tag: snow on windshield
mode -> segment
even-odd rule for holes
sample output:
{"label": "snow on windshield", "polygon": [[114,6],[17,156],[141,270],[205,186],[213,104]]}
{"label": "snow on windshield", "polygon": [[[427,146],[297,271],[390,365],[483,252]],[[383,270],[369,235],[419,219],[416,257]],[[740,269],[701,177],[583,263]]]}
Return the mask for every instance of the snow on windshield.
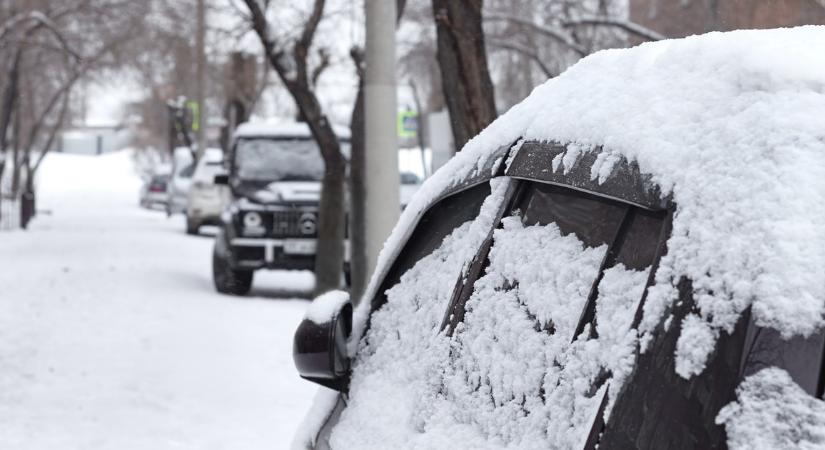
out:
{"label": "snow on windshield", "polygon": [[620,265],[605,271],[596,305],[598,338],[588,340],[585,333],[573,343],[573,335],[607,246],[587,247],[573,234],[563,235],[555,224],[524,226],[518,216],[502,220],[503,228],[496,231],[486,275],[476,282],[473,295],[467,303],[464,323],[457,329],[452,346],[452,356],[444,375],[442,393],[435,397],[435,409],[441,409],[437,428],[449,435],[453,426],[475,425],[479,436],[486,436],[489,445],[510,448],[582,448],[607,386],[595,384],[602,374],[613,374],[615,383],[621,383],[632,367],[635,334],[630,331],[632,316],[645,284],[647,272],[628,270]]}
{"label": "snow on windshield", "polygon": [[411,421],[415,413],[424,409],[432,389],[429,374],[440,369],[448,355],[448,341],[440,333],[440,326],[458,276],[471,259],[491,228],[507,187],[507,183],[495,182],[492,188],[492,192],[484,202],[477,218],[458,227],[429,255],[420,260],[402,276],[399,282],[387,291],[387,303],[372,315],[370,328],[355,361],[350,389],[350,400],[331,436],[332,447],[337,449],[396,448],[399,442],[418,433]]}
{"label": "snow on windshield", "polygon": [[324,162],[317,144],[312,139],[281,139],[259,138],[244,138],[238,140],[235,152],[235,164],[238,178],[245,180],[283,181],[320,181],[324,173]]}
{"label": "snow on windshield", "polygon": [[[825,52],[825,27],[818,27],[717,33],[646,44],[630,49],[601,51],[580,61],[566,72],[535,89],[527,99],[502,116],[466,145],[459,154],[479,157],[520,138],[571,143],[569,151],[552,170],[564,170],[576,161],[581,152],[604,148],[603,163],[620,156],[636,162],[678,205],[667,253],[657,272],[656,284],[647,300],[640,330],[650,334],[677,296],[675,286],[683,276],[691,279],[698,311],[685,321],[677,360],[678,373],[686,378],[701,372],[720,332],[730,332],[743,311],[752,305],[756,323],[779,330],[784,336],[808,335],[825,325],[825,183]],[[594,177],[604,180],[609,164],[594,171]]]}
{"label": "snow on windshield", "polygon": [[825,448],[825,401],[812,397],[796,384],[787,372],[778,368],[766,368],[746,378],[737,390],[737,400],[722,409],[716,419],[717,424],[724,424],[728,437],[728,445],[731,450],[811,450]]}
{"label": "snow on windshield", "polygon": [[570,341],[607,247],[587,247],[573,234],[563,235],[556,224],[524,226],[519,217],[508,217],[495,233],[488,271],[474,285],[474,294],[466,305],[466,316],[452,338],[438,331],[452,290],[460,262],[471,255],[464,251],[469,224],[459,227],[434,253],[420,260],[388,293],[388,303],[374,314],[354,371],[349,404],[333,434],[333,448],[574,448],[585,440],[606,388],[590,385],[602,372],[612,374],[614,383],[620,383],[632,367],[635,334],[629,326],[646,281],[646,271],[627,270],[620,265],[605,271],[597,304],[598,339]]}

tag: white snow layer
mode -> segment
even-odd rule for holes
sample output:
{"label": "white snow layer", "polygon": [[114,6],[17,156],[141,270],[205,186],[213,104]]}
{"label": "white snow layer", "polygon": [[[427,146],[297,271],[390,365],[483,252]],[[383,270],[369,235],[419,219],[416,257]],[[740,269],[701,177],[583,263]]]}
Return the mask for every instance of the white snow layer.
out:
{"label": "white snow layer", "polygon": [[[807,335],[822,326],[825,303],[825,215],[825,109],[825,55],[817,49],[825,43],[825,27],[805,27],[793,29],[717,33],[643,45],[632,49],[603,51],[586,58],[559,77],[544,84],[467,145],[465,150],[492,148],[515,137],[576,143],[562,160],[565,169],[570,166],[569,155],[577,156],[583,147],[603,146],[611,159],[617,154],[636,161],[678,204],[667,255],[658,270],[656,284],[647,300],[641,331],[652,332],[676,294],[674,286],[682,276],[691,279],[700,314],[683,324],[680,348],[693,350],[677,352],[679,372],[683,377],[700,372],[720,330],[731,331],[743,310],[752,305],[756,323],[780,330],[784,336]],[[594,173],[603,180],[605,170]]]}
{"label": "white snow layer", "polygon": [[737,400],[722,409],[716,419],[717,424],[724,424],[728,437],[728,445],[731,450],[812,450],[825,448],[825,402],[808,394],[794,382],[786,371],[773,367],[764,369],[746,378],[737,390]]}
{"label": "white snow layer", "polygon": [[341,290],[334,290],[323,294],[314,299],[306,311],[305,318],[317,324],[323,324],[331,321],[334,315],[337,314],[341,307],[349,301],[349,293]]}
{"label": "white snow layer", "polygon": [[[735,31],[643,44],[635,48],[602,51],[583,59],[560,76],[535,89],[527,99],[507,112],[471,141],[459,152],[463,159],[480,158],[497,148],[520,138],[571,143],[569,152],[556,164],[568,169],[582,151],[593,151],[602,145],[609,159],[621,156],[637,163],[678,205],[667,253],[657,272],[656,283],[647,299],[640,331],[650,334],[676,296],[675,286],[683,276],[691,280],[700,318],[684,324],[681,348],[700,346],[706,350],[677,353],[682,376],[702,372],[710,345],[706,345],[709,333],[715,338],[721,330],[731,331],[742,312],[751,305],[756,323],[779,330],[785,337],[810,334],[825,325],[825,232],[825,103],[825,26],[809,26],[787,29]],[[595,171],[602,180],[606,170]]]}
{"label": "white snow layer", "polygon": [[[434,253],[420,260],[388,293],[388,303],[374,313],[354,370],[349,404],[332,434],[333,449],[356,448],[573,448],[585,439],[604,392],[604,386],[592,393],[591,386],[602,370],[608,370],[619,384],[631,367],[635,336],[629,325],[646,280],[646,271],[634,272],[618,266],[605,271],[597,306],[598,339],[570,341],[607,247],[587,248],[573,235],[563,236],[555,224],[525,227],[517,216],[503,219],[503,229],[496,230],[487,273],[476,282],[473,297],[467,302],[465,319],[452,338],[440,332],[440,325],[459,270],[474,252],[474,227],[490,225],[483,212],[480,219],[457,228]],[[492,201],[488,200],[483,209],[489,211]]]}
{"label": "white snow layer", "polygon": [[292,357],[292,336],[309,302],[302,299],[273,299],[277,295],[306,295],[313,290],[314,278],[310,272],[258,272],[251,296],[241,299],[216,293],[212,284],[210,267],[213,239],[208,236],[187,236],[181,215],[169,219],[161,212],[138,208],[139,180],[127,151],[92,156],[52,153],[46,155],[38,178],[38,215],[27,231],[0,232],[0,450],[78,450],[285,449],[315,391],[314,384],[297,377]]}

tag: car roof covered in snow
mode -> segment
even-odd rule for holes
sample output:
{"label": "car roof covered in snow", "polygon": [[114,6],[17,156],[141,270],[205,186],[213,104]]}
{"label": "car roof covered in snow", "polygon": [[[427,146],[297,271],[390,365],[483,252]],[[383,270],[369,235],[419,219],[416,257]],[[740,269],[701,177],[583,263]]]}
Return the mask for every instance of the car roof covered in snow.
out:
{"label": "car roof covered in snow", "polygon": [[[311,138],[311,133],[308,125],[303,122],[286,121],[278,119],[269,119],[264,121],[246,122],[241,124],[236,128],[234,136],[236,138],[262,137],[283,138]],[[349,128],[337,125],[333,125],[333,130],[340,139],[350,139],[350,132]]]}
{"label": "car roof covered in snow", "polygon": [[[777,329],[784,335],[807,335],[825,326],[825,222],[825,58],[825,27],[811,26],[787,29],[735,31],[648,43],[629,49],[606,50],[588,56],[557,77],[544,83],[466,144],[460,152],[423,184],[404,212],[384,246],[364,298],[373,298],[388,267],[425,211],[446,194],[489,178],[517,153],[525,141],[550,142],[565,149],[547,161],[545,169],[565,176],[578,164],[588,164],[591,179],[602,184],[614,176],[618,161],[631,162],[679,206],[668,247],[647,302],[640,332],[651,332],[676,296],[676,285],[683,276],[691,280],[699,308],[690,324],[697,329],[682,333],[679,348],[690,350],[676,355],[679,373],[687,377],[700,372],[721,330],[730,330],[749,306],[757,323]],[[355,311],[353,340],[349,350],[354,353],[369,316],[370,301],[361,301]],[[509,147],[514,147],[507,161],[502,160]]]}
{"label": "car roof covered in snow", "polygon": [[215,162],[222,162],[223,158],[223,150],[219,148],[206,148],[203,156],[204,160],[208,163]]}

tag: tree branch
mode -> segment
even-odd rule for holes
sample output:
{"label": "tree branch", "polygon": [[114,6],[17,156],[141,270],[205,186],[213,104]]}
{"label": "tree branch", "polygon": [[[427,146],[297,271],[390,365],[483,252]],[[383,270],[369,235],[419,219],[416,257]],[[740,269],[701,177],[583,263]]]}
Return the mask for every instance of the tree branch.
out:
{"label": "tree branch", "polygon": [[29,36],[42,27],[50,31],[60,44],[63,49],[76,60],[81,60],[80,55],[71,47],[63,34],[59,29],[52,19],[48,17],[40,11],[33,11],[23,14],[19,14],[6,21],[0,28],[0,42],[13,29],[20,23],[31,22],[35,23],[24,31],[24,35]]}
{"label": "tree branch", "polygon": [[55,136],[64,123],[69,103],[69,96],[67,91],[64,96],[60,111],[57,120],[50,130],[49,136],[40,153],[36,162],[29,171],[29,176],[34,176],[40,166],[46,155],[50,150],[54,141]]}
{"label": "tree branch", "polygon": [[312,11],[305,25],[300,38],[296,43],[296,47],[301,47],[307,51],[311,46],[314,35],[322,18],[325,5],[325,0],[315,0]]}
{"label": "tree branch", "polygon": [[543,73],[549,78],[552,78],[556,75],[544,64],[543,60],[537,52],[530,48],[524,45],[499,39],[493,37],[489,37],[486,42],[488,45],[502,49],[513,51],[523,55],[535,62]]}
{"label": "tree branch", "polygon": [[667,37],[655,31],[633,22],[621,19],[604,16],[589,16],[576,19],[563,20],[562,25],[567,28],[586,25],[597,26],[609,26],[619,28],[629,33],[650,41],[655,41],[667,39]]}
{"label": "tree branch", "polygon": [[312,71],[310,79],[312,86],[317,86],[317,82],[324,70],[328,68],[330,64],[330,58],[328,52],[322,48],[318,50],[318,54],[320,58],[320,62]]}
{"label": "tree branch", "polygon": [[504,21],[524,26],[565,46],[576,53],[580,56],[585,56],[587,53],[586,49],[576,42],[572,36],[564,30],[558,28],[536,24],[530,20],[509,14],[495,13],[490,13],[483,16],[485,21]]}

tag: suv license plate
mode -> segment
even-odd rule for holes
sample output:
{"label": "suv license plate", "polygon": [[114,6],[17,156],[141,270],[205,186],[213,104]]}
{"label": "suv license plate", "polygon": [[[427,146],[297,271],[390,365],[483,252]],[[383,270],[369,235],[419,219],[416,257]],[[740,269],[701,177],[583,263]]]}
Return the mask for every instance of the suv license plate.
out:
{"label": "suv license plate", "polygon": [[315,240],[288,239],[284,241],[283,251],[287,254],[308,255],[315,254],[316,250],[316,244]]}

